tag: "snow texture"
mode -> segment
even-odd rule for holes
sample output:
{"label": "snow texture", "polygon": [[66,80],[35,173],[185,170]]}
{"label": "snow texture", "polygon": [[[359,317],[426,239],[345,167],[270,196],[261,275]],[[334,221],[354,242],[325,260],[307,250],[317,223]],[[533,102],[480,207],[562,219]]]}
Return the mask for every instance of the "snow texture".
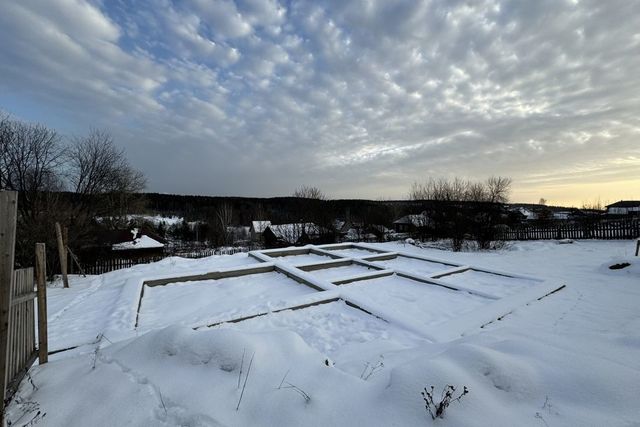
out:
{"label": "snow texture", "polygon": [[357,248],[347,248],[345,249],[334,249],[330,250],[331,252],[344,257],[361,258],[378,254],[375,252]]}
{"label": "snow texture", "polygon": [[359,281],[344,285],[344,294],[348,297],[352,295],[359,301],[365,301],[373,305],[385,307],[386,309],[409,317],[423,326],[432,326],[475,309],[491,302],[491,300],[464,292],[449,289],[439,286],[431,285],[394,275],[375,279]]}
{"label": "snow texture", "polygon": [[295,281],[280,273],[270,272],[222,279],[185,282],[153,287],[145,287],[143,302],[141,306],[139,325],[143,328],[156,328],[173,324],[200,325],[217,318],[234,319],[240,312],[267,310],[283,304],[277,304],[280,300],[316,292],[316,290]]}
{"label": "snow texture", "polygon": [[402,256],[398,256],[388,260],[377,260],[372,262],[381,265],[387,268],[403,271],[409,271],[421,275],[429,276],[435,273],[448,270],[454,267],[450,265],[407,257]]}
{"label": "snow texture", "polygon": [[118,250],[147,249],[150,248],[161,248],[165,245],[146,235],[143,235],[130,241],[114,244],[112,245],[112,249],[117,251]]}
{"label": "snow texture", "polygon": [[521,291],[527,287],[535,285],[534,281],[521,278],[508,277],[471,269],[458,273],[452,274],[438,278],[442,281],[454,285],[461,285],[469,289],[485,292],[500,297],[508,296]]}
{"label": "snow texture", "polygon": [[328,256],[321,255],[313,253],[307,253],[303,254],[289,255],[274,257],[276,261],[277,260],[285,262],[289,264],[296,265],[300,265],[315,264],[320,262],[328,261],[332,259]]}
{"label": "snow texture", "polygon": [[[280,280],[270,288],[287,296],[289,302],[353,297],[362,308],[384,305],[384,311],[403,319],[379,319],[338,300],[297,310],[285,310],[242,322],[195,330],[181,325],[209,314],[203,308],[208,304],[213,312],[233,306],[233,292],[208,295],[217,284],[172,284],[151,291],[142,311],[145,328],[134,328],[143,281],[206,272],[259,262],[245,254],[190,260],[174,258],[94,277],[72,277],[70,290],[54,285],[48,289],[50,350],[78,347],[51,355],[49,364],[33,367],[6,411],[11,425],[71,426],[258,426],[392,426],[638,426],[640,385],[640,259],[633,256],[635,241],[576,241],[571,246],[547,242],[520,242],[501,251],[453,253],[392,243],[369,245],[390,252],[403,251],[430,258],[446,258],[450,263],[517,272],[567,286],[548,297],[511,307],[509,315],[446,341],[425,340],[418,332],[434,326],[445,334],[458,320],[497,304],[505,304],[541,285],[520,278],[513,284],[474,271],[441,278],[499,290],[522,288],[526,290],[486,304],[479,297],[393,276],[363,281],[289,298],[290,289],[305,289],[303,285]],[[419,391],[432,385],[439,391],[447,384],[468,387],[471,393],[449,407],[444,419],[433,422],[425,411]],[[237,302],[252,294],[264,296],[264,284],[255,277],[269,278],[275,273],[243,277],[251,286],[238,285]],[[627,269],[611,270],[610,265],[629,262]],[[416,331],[402,325],[409,321]],[[264,304],[280,299],[268,297]]]}
{"label": "snow texture", "polygon": [[322,280],[332,281],[360,274],[373,272],[377,270],[360,265],[356,264],[351,265],[325,268],[309,271],[308,273]]}

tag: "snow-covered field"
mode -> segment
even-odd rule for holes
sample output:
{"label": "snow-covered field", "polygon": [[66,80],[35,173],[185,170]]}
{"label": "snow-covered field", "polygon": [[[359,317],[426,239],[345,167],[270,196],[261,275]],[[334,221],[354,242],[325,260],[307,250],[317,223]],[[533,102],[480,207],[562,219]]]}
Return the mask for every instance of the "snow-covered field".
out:
{"label": "snow-covered field", "polygon": [[[143,284],[156,279],[195,275],[259,264],[259,260],[245,254],[190,260],[175,258],[92,277],[73,277],[70,290],[51,286],[48,295],[50,364],[34,367],[7,411],[12,425],[91,426],[137,425],[146,426],[229,426],[370,425],[531,426],[640,426],[640,260],[633,257],[634,243],[627,241],[582,241],[562,245],[551,241],[518,243],[501,251],[454,253],[394,243],[367,245],[379,251],[398,252],[444,261],[447,265],[405,257],[369,261],[391,272],[338,286],[330,283],[343,277],[382,272],[357,263],[301,272],[294,265],[331,261],[320,252],[273,258],[273,271],[207,280],[179,280],[160,286]],[[437,394],[448,383],[471,392],[450,406],[444,418],[433,422],[424,407],[420,390],[435,385]],[[330,248],[333,254],[361,259],[378,255],[358,247]],[[625,261],[632,265],[622,270],[609,270],[608,265]],[[562,285],[566,287],[538,301],[540,294]],[[246,316],[249,320],[216,324]],[[494,272],[516,273],[512,278]]]}

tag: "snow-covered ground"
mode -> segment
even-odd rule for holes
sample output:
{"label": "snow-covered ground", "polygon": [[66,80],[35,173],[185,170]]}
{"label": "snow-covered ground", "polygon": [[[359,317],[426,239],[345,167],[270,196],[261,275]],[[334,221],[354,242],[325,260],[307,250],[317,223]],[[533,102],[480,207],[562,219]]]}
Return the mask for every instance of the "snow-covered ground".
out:
{"label": "snow-covered ground", "polygon": [[350,265],[333,267],[315,270],[308,273],[318,278],[331,281],[346,277],[349,277],[357,275],[375,271],[376,270],[367,267],[355,264]]}
{"label": "snow-covered ground", "polygon": [[142,329],[156,328],[173,324],[196,325],[212,323],[217,315],[223,314],[226,319],[238,317],[240,310],[260,311],[260,306],[267,310],[275,305],[279,300],[316,292],[311,288],[300,284],[281,273],[270,272],[266,273],[215,280],[208,280],[177,283],[149,288],[145,292],[144,298],[140,308],[139,325]]}
{"label": "snow-covered ground", "polygon": [[[173,258],[99,276],[73,279],[70,290],[52,286],[48,293],[50,351],[71,349],[51,355],[49,364],[34,367],[7,411],[12,425],[91,426],[135,425],[154,426],[352,425],[549,426],[640,426],[640,260],[633,257],[634,243],[627,241],[582,241],[562,245],[551,241],[518,243],[497,252],[448,252],[394,243],[368,245],[379,250],[408,253],[456,264],[529,275],[566,288],[542,299],[511,307],[502,319],[467,331],[453,340],[435,341],[428,336],[446,336],[455,323],[497,304],[506,304],[540,284],[536,280],[507,278],[471,269],[439,278],[436,282],[485,291],[501,300],[427,284],[394,274],[336,286],[323,282],[319,293],[277,271],[233,278],[170,283],[164,286],[142,286],[145,280],[200,274],[259,262],[245,254],[190,260]],[[470,393],[450,406],[444,419],[433,422],[424,408],[420,390],[435,385],[437,393],[447,384],[469,387]],[[248,320],[195,330],[188,326],[207,324],[212,319],[229,319],[250,313],[265,314]],[[402,265],[384,267],[431,274],[433,265],[401,258]],[[333,280],[337,268],[308,271],[309,280]],[[287,301],[297,301],[299,306],[324,299],[330,302],[296,310],[277,311]],[[331,252],[359,258],[376,255],[355,247]],[[368,314],[338,298],[390,315],[386,320]],[[352,263],[343,273],[350,276],[365,268]],[[626,261],[632,266],[619,270],[609,270],[608,265]],[[307,262],[325,261],[322,256],[307,256]]]}
{"label": "snow-covered ground", "polygon": [[434,273],[446,270],[451,269],[451,265],[441,263],[421,261],[413,258],[399,256],[392,259],[375,261],[376,263],[389,268],[414,272],[418,274],[423,274],[430,275]]}

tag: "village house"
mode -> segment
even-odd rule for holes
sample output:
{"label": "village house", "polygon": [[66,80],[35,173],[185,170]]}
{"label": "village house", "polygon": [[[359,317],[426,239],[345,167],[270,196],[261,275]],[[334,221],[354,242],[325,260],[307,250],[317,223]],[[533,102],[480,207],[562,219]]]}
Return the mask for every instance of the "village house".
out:
{"label": "village house", "polygon": [[630,201],[619,201],[615,203],[606,206],[606,213],[610,215],[640,215],[640,201]]}
{"label": "village house", "polygon": [[251,241],[256,242],[262,241],[264,232],[267,227],[271,225],[271,221],[265,220],[257,220],[252,222],[250,228],[250,233]]}
{"label": "village house", "polygon": [[400,218],[393,222],[393,226],[395,231],[399,233],[411,233],[416,231],[420,228],[428,225],[430,221],[428,216],[427,216],[426,212],[423,212],[419,214],[414,214],[406,215]]}
{"label": "village house", "polygon": [[269,248],[278,247],[282,247],[294,245],[301,245],[306,244],[318,239],[320,234],[320,230],[318,226],[312,223],[289,223],[291,224],[268,225],[262,234],[264,240],[265,246]]}
{"label": "village house", "polygon": [[105,243],[110,245],[113,252],[117,252],[119,256],[125,257],[130,256],[141,256],[162,255],[165,245],[165,240],[148,230],[140,228],[134,228],[130,230],[115,230],[105,235]]}

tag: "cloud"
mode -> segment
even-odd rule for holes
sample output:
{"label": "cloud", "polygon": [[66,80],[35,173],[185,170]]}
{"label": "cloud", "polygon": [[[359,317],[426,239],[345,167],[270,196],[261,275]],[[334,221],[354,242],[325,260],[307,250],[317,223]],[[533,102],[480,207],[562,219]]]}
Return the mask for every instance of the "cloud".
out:
{"label": "cloud", "polygon": [[92,2],[77,0],[52,0],[45,3],[30,1],[0,3],[0,24],[7,35],[0,42],[0,88],[0,105],[11,112],[13,98],[62,112],[82,131],[91,125],[109,128],[148,176],[151,190],[211,194],[267,195],[287,194],[301,182],[320,186],[331,195],[341,197],[403,197],[412,181],[431,175],[481,177],[496,174],[513,176],[518,194],[533,201],[556,189],[595,183],[637,182],[640,162],[640,73],[640,12],[635,2],[542,0],[534,2],[486,0],[476,2],[383,0],[296,2],[235,0],[181,2],[165,0]]}
{"label": "cloud", "polygon": [[210,28],[211,32],[220,38],[235,38],[249,35],[252,31],[252,27],[243,17],[232,0],[194,0],[193,4]]}

